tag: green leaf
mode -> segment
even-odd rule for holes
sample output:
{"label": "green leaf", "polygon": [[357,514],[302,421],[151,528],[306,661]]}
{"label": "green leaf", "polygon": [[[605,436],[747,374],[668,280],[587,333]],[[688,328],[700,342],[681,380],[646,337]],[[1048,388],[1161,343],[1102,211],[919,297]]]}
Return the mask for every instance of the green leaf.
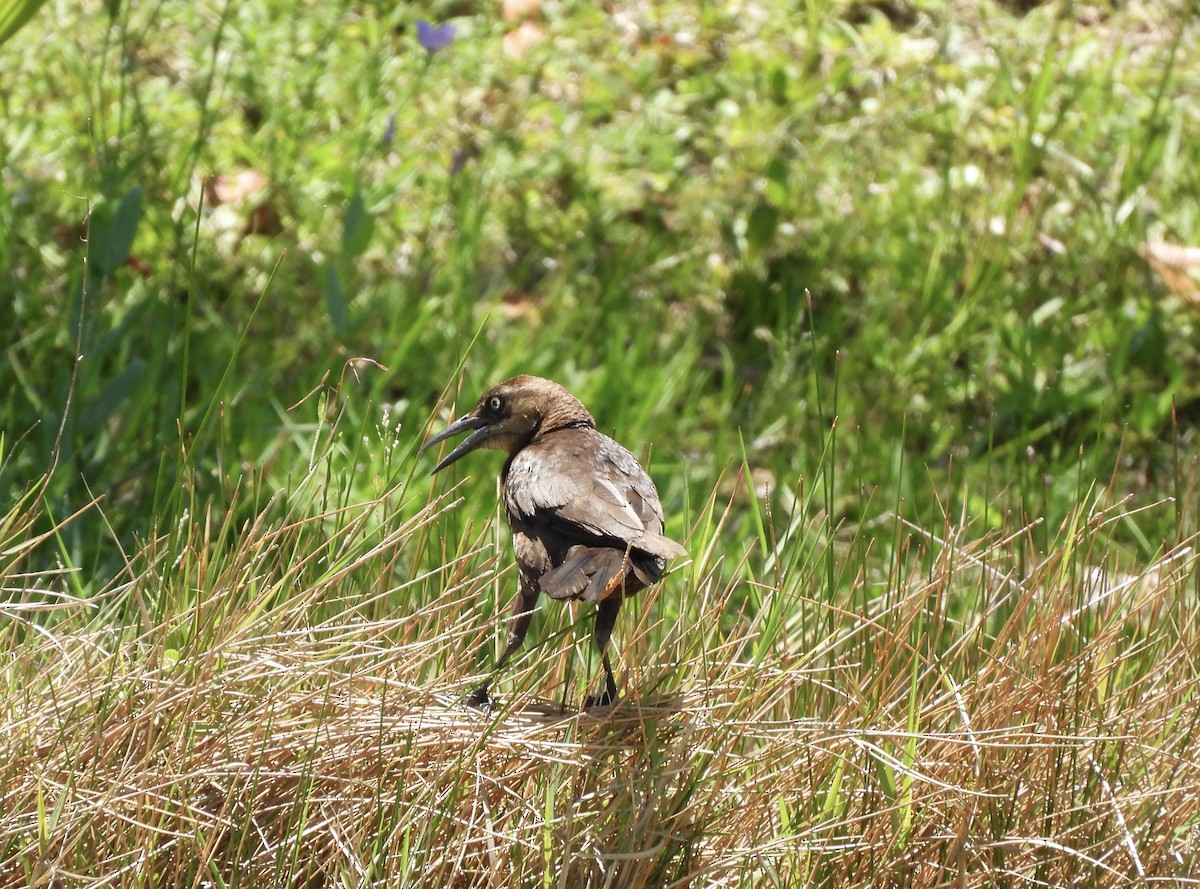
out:
{"label": "green leaf", "polygon": [[106,425],[119,409],[139,387],[146,372],[146,363],[140,359],[133,359],[107,383],[101,392],[91,402],[85,412],[84,427],[89,435],[98,436],[103,432]]}
{"label": "green leaf", "polygon": [[1169,353],[1170,343],[1164,324],[1164,316],[1156,306],[1145,322],[1132,332],[1127,349],[1128,360],[1135,366],[1152,373],[1162,371],[1165,355]]}
{"label": "green leaf", "polygon": [[367,209],[360,190],[356,190],[349,202],[346,212],[342,237],[343,252],[347,258],[355,258],[363,253],[368,245],[374,229],[374,219]]}
{"label": "green leaf", "polygon": [[345,293],[341,287],[336,268],[331,262],[326,262],[323,267],[325,296],[330,317],[334,329],[339,332],[343,331],[349,326],[349,318],[348,301]]}
{"label": "green leaf", "polygon": [[0,0],[0,46],[4,43],[31,19],[36,12],[43,4],[45,0]]}
{"label": "green leaf", "polygon": [[789,195],[789,172],[788,165],[782,157],[776,156],[768,165],[765,172],[767,178],[766,187],[766,196],[771,204],[777,207],[786,206]]}
{"label": "green leaf", "polygon": [[768,247],[773,242],[779,221],[779,213],[775,208],[765,203],[760,203],[750,214],[747,224],[747,237],[749,244],[754,251],[761,251]]}
{"label": "green leaf", "polygon": [[124,264],[129,256],[141,215],[142,188],[139,184],[125,194],[114,206],[111,201],[104,201],[94,207],[89,221],[88,250],[89,262],[103,275],[110,275]]}
{"label": "green leaf", "polygon": [[770,76],[770,89],[773,101],[780,106],[789,104],[789,80],[787,72],[782,65],[774,68]]}
{"label": "green leaf", "polygon": [[771,182],[776,183],[782,187],[787,188],[789,177],[789,171],[787,162],[780,156],[776,155],[768,164],[766,170],[766,175]]}

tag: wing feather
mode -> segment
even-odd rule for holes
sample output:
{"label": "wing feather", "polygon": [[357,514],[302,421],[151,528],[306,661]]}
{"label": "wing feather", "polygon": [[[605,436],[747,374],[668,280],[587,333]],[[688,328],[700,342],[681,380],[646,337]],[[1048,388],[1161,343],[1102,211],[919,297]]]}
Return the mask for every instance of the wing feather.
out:
{"label": "wing feather", "polygon": [[548,523],[553,531],[585,541],[594,538],[615,542],[663,559],[685,554],[681,546],[663,535],[663,513],[653,482],[628,450],[592,428],[571,428],[548,434],[514,455],[505,474],[505,498],[509,513],[524,521]]}

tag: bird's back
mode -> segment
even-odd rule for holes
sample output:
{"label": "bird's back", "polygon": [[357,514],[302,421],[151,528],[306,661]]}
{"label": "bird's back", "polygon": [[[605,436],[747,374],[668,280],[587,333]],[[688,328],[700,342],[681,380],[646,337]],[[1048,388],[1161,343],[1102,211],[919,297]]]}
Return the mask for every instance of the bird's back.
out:
{"label": "bird's back", "polygon": [[504,471],[504,500],[523,584],[532,584],[553,598],[595,601],[619,593],[630,595],[660,579],[668,557],[684,554],[681,546],[664,536],[663,516],[658,494],[650,477],[626,448],[589,426],[558,429],[536,438],[511,458]]}

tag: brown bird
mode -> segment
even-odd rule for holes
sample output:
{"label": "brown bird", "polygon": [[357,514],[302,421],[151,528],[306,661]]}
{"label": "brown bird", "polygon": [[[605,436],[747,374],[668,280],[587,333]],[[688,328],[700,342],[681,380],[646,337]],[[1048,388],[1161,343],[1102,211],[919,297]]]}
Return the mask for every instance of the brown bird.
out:
{"label": "brown bird", "polygon": [[[470,430],[471,434],[434,466],[434,474],[477,448],[504,450],[509,455],[502,470],[503,496],[519,572],[518,593],[513,605],[506,647],[493,668],[493,678],[524,640],[540,592],[558,600],[580,600],[597,603],[594,639],[600,653],[605,677],[605,691],[586,700],[587,707],[612,703],[618,693],[607,649],[619,609],[625,599],[661,579],[668,558],[685,555],[684,547],[664,536],[663,514],[655,485],[630,451],[595,429],[595,421],[584,405],[557,382],[522,374],[487,390],[472,411],[426,441],[419,453],[448,438]],[[470,704],[491,708],[488,679],[467,697]]]}

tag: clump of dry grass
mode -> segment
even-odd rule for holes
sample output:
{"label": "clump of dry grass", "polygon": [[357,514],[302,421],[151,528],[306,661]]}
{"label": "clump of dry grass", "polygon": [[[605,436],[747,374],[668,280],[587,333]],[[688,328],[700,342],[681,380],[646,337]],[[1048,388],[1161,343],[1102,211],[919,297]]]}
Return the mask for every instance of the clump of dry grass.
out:
{"label": "clump of dry grass", "polygon": [[[450,502],[438,499],[402,521],[385,498],[309,519],[291,515],[231,534],[196,520],[149,544],[113,588],[88,603],[57,599],[56,620],[34,625],[37,579],[10,572],[0,630],[6,651],[0,705],[0,873],[5,884],[43,886],[299,886],[1090,885],[1194,882],[1200,826],[1200,708],[1195,705],[1200,644],[1192,551],[1182,547],[1127,577],[1091,569],[1104,561],[1088,547],[1109,515],[1079,515],[1050,554],[1032,562],[1025,533],[985,542],[931,541],[927,554],[856,566],[844,598],[819,592],[822,558],[788,561],[777,552],[758,577],[749,559],[732,569],[703,538],[691,541],[696,558],[637,606],[623,629],[626,695],[614,708],[583,713],[561,704],[582,692],[587,633],[551,630],[574,619],[562,609],[546,616],[542,645],[506,677],[504,706],[490,717],[458,706],[495,601],[508,584],[488,532],[437,548],[433,541]],[[117,600],[127,604],[126,621],[113,620]]]}

